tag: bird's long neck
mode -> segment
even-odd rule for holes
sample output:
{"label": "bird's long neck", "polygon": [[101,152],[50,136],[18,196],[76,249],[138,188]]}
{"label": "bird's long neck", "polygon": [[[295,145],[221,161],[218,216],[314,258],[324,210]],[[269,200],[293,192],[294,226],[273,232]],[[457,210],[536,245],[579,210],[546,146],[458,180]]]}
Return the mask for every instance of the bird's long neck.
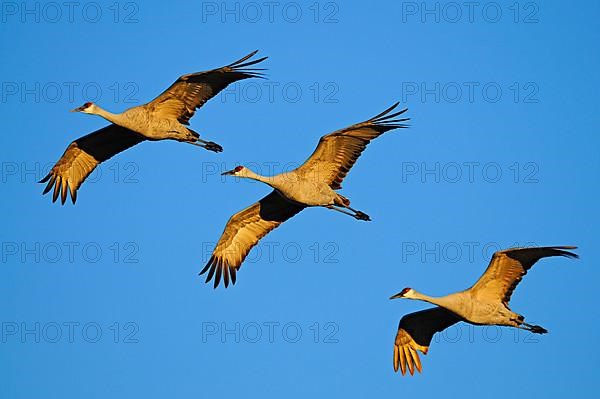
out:
{"label": "bird's long neck", "polygon": [[271,176],[263,176],[256,173],[246,168],[245,173],[242,177],[248,178],[254,180],[267,184],[272,187],[276,189],[277,189],[280,184],[280,182],[279,175]]}
{"label": "bird's long neck", "polygon": [[434,297],[430,296],[414,291],[410,299],[422,300],[449,310],[455,313],[460,314],[460,301],[456,294],[452,294],[440,297]]}
{"label": "bird's long neck", "polygon": [[122,114],[115,114],[105,110],[100,107],[96,105],[94,110],[94,114],[98,115],[111,122],[118,125],[122,125],[123,121]]}

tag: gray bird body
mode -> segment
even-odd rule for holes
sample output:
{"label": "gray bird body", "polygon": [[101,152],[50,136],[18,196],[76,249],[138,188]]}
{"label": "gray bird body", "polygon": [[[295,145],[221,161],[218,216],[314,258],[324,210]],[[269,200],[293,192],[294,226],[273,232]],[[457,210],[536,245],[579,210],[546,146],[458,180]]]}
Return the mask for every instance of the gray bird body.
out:
{"label": "gray bird body", "polygon": [[160,109],[144,105],[130,108],[119,114],[114,114],[102,109],[96,105],[93,113],[102,117],[108,121],[137,133],[143,136],[148,140],[175,140],[183,142],[196,142],[200,136],[194,134],[190,129],[180,123],[177,119],[167,118],[161,115]]}
{"label": "gray bird body", "polygon": [[300,168],[292,171],[269,177],[262,176],[252,173],[248,173],[245,177],[260,181],[270,186],[288,200],[292,202],[307,207],[334,205],[343,203],[339,194],[331,188],[331,186],[322,180],[313,179],[310,175]]}
{"label": "gray bird body", "polygon": [[501,325],[515,327],[519,327],[518,323],[514,321],[518,319],[519,315],[511,311],[507,306],[500,302],[479,297],[468,289],[441,297],[431,297],[414,291],[412,299],[419,299],[442,307],[454,313],[470,324],[479,325]]}

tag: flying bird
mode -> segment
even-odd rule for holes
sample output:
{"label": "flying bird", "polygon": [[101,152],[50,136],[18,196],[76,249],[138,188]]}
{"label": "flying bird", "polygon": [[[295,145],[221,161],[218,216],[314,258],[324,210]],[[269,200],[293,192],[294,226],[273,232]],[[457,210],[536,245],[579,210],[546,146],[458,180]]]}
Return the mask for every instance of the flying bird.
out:
{"label": "flying bird", "polygon": [[263,76],[260,68],[247,68],[266,59],[268,57],[247,61],[258,52],[254,51],[239,60],[221,68],[184,75],[180,77],[160,95],[148,103],[130,108],[119,114],[110,113],[90,101],[71,111],[102,116],[111,124],[72,142],[47,176],[42,179],[39,183],[47,183],[43,195],[53,189],[53,203],[60,195],[62,205],[66,200],[68,191],[74,205],[77,198],[77,191],[82,183],[92,172],[98,164],[127,149],[145,140],[153,141],[170,139],[199,146],[214,152],[222,152],[222,147],[214,142],[202,140],[198,133],[187,127],[196,110],[230,84],[243,79]]}
{"label": "flying bird", "polygon": [[421,373],[422,367],[417,350],[426,355],[433,335],[461,321],[476,325],[493,325],[515,327],[539,334],[544,334],[548,332],[542,326],[525,323],[523,316],[512,311],[508,306],[512,293],[529,269],[539,260],[546,257],[559,256],[578,258],[576,254],[565,250],[578,248],[573,246],[515,248],[495,252],[487,269],[475,284],[466,290],[441,297],[432,297],[419,293],[411,288],[406,288],[389,299],[404,298],[424,301],[437,305],[437,307],[415,312],[401,318],[395,340],[393,360],[394,370],[398,371],[399,365],[403,376],[407,368],[412,376],[415,368]]}
{"label": "flying bird", "polygon": [[336,192],[349,171],[371,140],[390,130],[408,127],[404,123],[408,118],[396,119],[408,109],[389,114],[400,104],[396,103],[375,117],[321,137],[317,147],[311,156],[297,169],[274,176],[262,176],[243,166],[238,166],[224,174],[260,181],[272,187],[273,191],[264,198],[232,216],[227,223],[210,259],[200,274],[208,273],[206,280],[207,284],[214,276],[214,288],[218,286],[223,275],[225,287],[236,282],[236,273],[250,250],[269,232],[305,208],[320,206],[350,215],[358,220],[370,220],[369,215],[350,207],[350,200]]}

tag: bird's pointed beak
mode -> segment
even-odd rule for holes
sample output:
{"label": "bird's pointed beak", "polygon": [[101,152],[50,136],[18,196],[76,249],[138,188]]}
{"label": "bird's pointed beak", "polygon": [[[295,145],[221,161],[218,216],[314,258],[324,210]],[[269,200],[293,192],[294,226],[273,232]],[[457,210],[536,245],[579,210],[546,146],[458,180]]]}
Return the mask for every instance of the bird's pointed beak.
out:
{"label": "bird's pointed beak", "polygon": [[233,175],[235,172],[235,170],[231,170],[221,173],[221,176],[228,175]]}
{"label": "bird's pointed beak", "polygon": [[403,298],[403,294],[402,293],[398,293],[394,295],[389,298],[390,300],[394,299]]}
{"label": "bird's pointed beak", "polygon": [[75,108],[69,111],[70,112],[81,112],[83,108],[82,106]]}

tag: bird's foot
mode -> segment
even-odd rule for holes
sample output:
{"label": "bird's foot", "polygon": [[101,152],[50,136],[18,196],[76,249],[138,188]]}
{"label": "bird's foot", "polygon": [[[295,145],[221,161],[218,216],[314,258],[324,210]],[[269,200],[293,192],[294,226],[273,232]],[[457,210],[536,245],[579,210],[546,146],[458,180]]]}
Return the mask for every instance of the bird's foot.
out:
{"label": "bird's foot", "polygon": [[548,333],[548,331],[542,327],[537,325],[534,325],[529,328],[529,330],[533,333],[540,334],[544,334]]}
{"label": "bird's foot", "polygon": [[371,219],[368,215],[363,212],[359,211],[354,211],[357,213],[353,216],[358,220],[369,221],[371,221]]}
{"label": "bird's foot", "polygon": [[214,142],[210,141],[209,142],[205,142],[203,146],[206,149],[210,151],[217,152],[222,152],[223,150],[222,146]]}
{"label": "bird's foot", "polygon": [[538,325],[533,325],[520,321],[521,328],[523,328],[533,333],[540,334],[545,334],[549,332],[544,328]]}

